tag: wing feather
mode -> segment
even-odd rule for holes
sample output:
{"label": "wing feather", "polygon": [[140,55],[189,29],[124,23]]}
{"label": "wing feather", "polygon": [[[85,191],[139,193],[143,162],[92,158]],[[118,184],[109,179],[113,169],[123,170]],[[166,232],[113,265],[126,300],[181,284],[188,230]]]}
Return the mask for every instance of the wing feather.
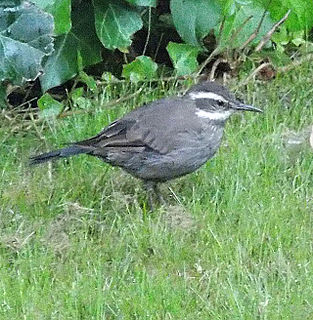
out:
{"label": "wing feather", "polygon": [[[180,133],[192,129],[191,121],[194,116],[193,108],[189,108],[192,101],[187,102],[179,98],[174,98],[170,99],[164,99],[158,100],[135,110],[131,112],[122,118],[113,122],[102,130],[99,134],[89,139],[75,143],[78,145],[92,147],[96,150],[108,147],[148,147],[162,154],[165,154],[174,148]],[[181,111],[184,107],[184,112]]]}

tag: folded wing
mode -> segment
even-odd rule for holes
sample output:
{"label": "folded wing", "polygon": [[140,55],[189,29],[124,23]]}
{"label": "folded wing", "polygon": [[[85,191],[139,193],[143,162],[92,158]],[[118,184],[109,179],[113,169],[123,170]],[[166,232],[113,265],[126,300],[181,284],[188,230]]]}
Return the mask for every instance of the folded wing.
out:
{"label": "folded wing", "polygon": [[[115,121],[105,128],[97,135],[89,139],[75,143],[77,145],[97,149],[97,154],[101,148],[116,147],[127,148],[132,147],[146,147],[163,154],[167,153],[174,148],[180,133],[193,129],[191,125],[194,121],[190,121],[192,117],[195,117],[194,113],[190,107],[190,102],[183,101],[179,98],[170,99],[162,99],[137,109],[120,119]],[[184,112],[182,114],[182,108],[184,108]],[[168,139],[170,135],[171,139]]]}

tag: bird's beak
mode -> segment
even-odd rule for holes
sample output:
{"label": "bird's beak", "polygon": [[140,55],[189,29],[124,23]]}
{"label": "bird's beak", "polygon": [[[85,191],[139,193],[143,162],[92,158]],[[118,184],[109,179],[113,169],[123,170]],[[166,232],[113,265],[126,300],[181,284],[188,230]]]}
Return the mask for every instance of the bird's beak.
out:
{"label": "bird's beak", "polygon": [[246,111],[261,112],[261,113],[264,111],[251,105],[247,105],[242,103],[237,103],[232,106],[233,108],[234,109],[240,111]]}

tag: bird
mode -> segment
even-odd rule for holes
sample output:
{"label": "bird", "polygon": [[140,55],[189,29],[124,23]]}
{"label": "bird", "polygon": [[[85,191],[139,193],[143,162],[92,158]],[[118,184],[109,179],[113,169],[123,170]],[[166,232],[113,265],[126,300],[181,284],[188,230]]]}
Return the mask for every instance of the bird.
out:
{"label": "bird", "polygon": [[98,134],[85,140],[71,143],[64,148],[37,155],[30,158],[30,164],[35,165],[49,161],[81,154],[85,154],[99,158],[110,165],[120,167],[133,176],[142,180],[147,193],[147,198],[150,209],[154,211],[154,203],[165,203],[157,184],[194,172],[212,158],[220,147],[226,122],[232,114],[241,111],[263,112],[260,108],[240,102],[225,86],[212,81],[204,81],[194,85],[182,95],[159,99],[144,105],[133,110],[121,118],[116,120],[107,126]]}

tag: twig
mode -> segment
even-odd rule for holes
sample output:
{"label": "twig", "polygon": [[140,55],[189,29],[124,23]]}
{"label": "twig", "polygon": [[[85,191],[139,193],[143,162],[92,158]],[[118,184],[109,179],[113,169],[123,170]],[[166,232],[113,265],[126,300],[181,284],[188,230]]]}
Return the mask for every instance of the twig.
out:
{"label": "twig", "polygon": [[[140,80],[140,82],[145,83],[163,82],[167,82],[181,80],[195,79],[197,77],[194,75],[186,75],[182,76],[179,76],[163,77],[151,79],[146,79]],[[109,83],[113,84],[124,83],[129,83],[129,80],[124,79],[122,80],[118,79],[116,80],[108,80],[110,81],[102,80],[104,81],[97,80],[97,84],[101,85]]]}
{"label": "twig", "polygon": [[32,107],[28,107],[27,109],[18,110],[14,111],[12,109],[11,113],[14,114],[20,115],[25,114],[27,114],[32,111],[36,111],[37,109],[36,107],[30,108]]}
{"label": "twig", "polygon": [[240,25],[238,29],[235,30],[231,37],[230,42],[230,47],[231,47],[234,41],[238,36],[239,34],[247,23],[251,20],[253,16],[252,15],[250,16],[244,20],[244,22]]}
{"label": "twig", "polygon": [[217,68],[219,64],[225,62],[223,63],[227,63],[227,60],[222,58],[218,58],[214,63],[211,69],[211,70],[209,78],[210,81],[213,81],[215,77],[215,73]]}
{"label": "twig", "polygon": [[148,28],[148,32],[145,44],[142,55],[145,55],[148,44],[150,40],[151,24],[151,7],[149,7],[149,17]]}
{"label": "twig", "polygon": [[[220,46],[221,45],[217,44],[217,46],[211,53],[205,61],[201,64],[197,73],[196,74],[196,78],[199,77],[205,67],[210,63],[212,59],[222,51]],[[218,44],[225,26],[226,17],[224,16],[219,29],[219,32],[216,38]]]}
{"label": "twig", "polygon": [[33,97],[35,98],[31,98],[30,100],[24,102],[19,105],[14,107],[13,109],[17,109],[22,107],[27,104],[29,104],[33,101],[39,98],[37,97]]}
{"label": "twig", "polygon": [[[220,46],[221,45],[217,44],[217,46],[211,53],[205,61],[201,64],[197,73],[196,74],[196,78],[199,77],[204,68],[210,63],[212,59],[222,51]],[[226,18],[224,17],[221,23],[221,27],[220,25],[218,36],[216,38],[218,43],[222,35],[222,33],[224,29]]]}
{"label": "twig", "polygon": [[31,119],[33,126],[40,140],[44,141],[45,142],[46,142],[45,138],[42,135],[37,126],[34,118],[33,113],[29,113],[29,115]]}
{"label": "twig", "polygon": [[238,87],[244,86],[244,85],[248,84],[249,81],[253,78],[263,69],[269,66],[272,66],[272,64],[267,62],[265,63],[263,63],[254,70],[247,78],[238,85]]}
{"label": "twig", "polygon": [[206,66],[210,63],[213,58],[220,53],[220,48],[218,45],[212,52],[206,60],[201,64],[197,73],[196,72],[196,77],[198,77]]}
{"label": "twig", "polygon": [[154,54],[154,56],[153,60],[156,61],[157,56],[162,42],[164,35],[164,33],[162,33],[159,40],[156,50]]}
{"label": "twig", "polygon": [[313,60],[313,53],[311,53],[306,56],[296,61],[289,65],[278,68],[277,67],[277,72],[284,73],[291,70],[296,67],[306,62]]}
{"label": "twig", "polygon": [[270,39],[271,38],[273,34],[276,30],[288,17],[291,11],[290,9],[289,9],[282,19],[277,22],[268,32],[266,35],[264,35],[255,49],[255,52],[259,52]]}
{"label": "twig", "polygon": [[7,120],[12,121],[13,119],[11,117],[10,118],[8,114],[3,112],[3,115]]}
{"label": "twig", "polygon": [[27,86],[27,87],[25,95],[23,98],[23,102],[24,104],[27,100],[32,91],[33,87],[35,86],[35,82],[31,83]]}
{"label": "twig", "polygon": [[[259,32],[263,22],[264,21],[267,10],[267,8],[266,7],[263,13],[259,23],[256,29],[255,30],[243,44],[240,48],[242,50],[250,43],[256,38]],[[270,0],[268,5],[269,5],[271,1]]]}
{"label": "twig", "polygon": [[[134,93],[127,96],[116,99],[111,101],[104,106],[107,108],[109,108],[126,101],[131,99],[137,96],[142,90],[142,88],[141,88]],[[88,110],[77,110],[65,112],[61,113],[58,117],[58,118],[62,118],[76,114],[86,114],[84,113],[90,114],[94,112],[94,109],[90,109]]]}
{"label": "twig", "polygon": [[28,239],[29,239],[37,232],[33,231],[23,240],[23,241],[20,246],[21,247],[22,247],[27,243]]}
{"label": "twig", "polygon": [[216,38],[217,39],[217,43],[221,38],[222,34],[223,31],[225,26],[226,16],[224,16],[219,29],[219,32]]}

